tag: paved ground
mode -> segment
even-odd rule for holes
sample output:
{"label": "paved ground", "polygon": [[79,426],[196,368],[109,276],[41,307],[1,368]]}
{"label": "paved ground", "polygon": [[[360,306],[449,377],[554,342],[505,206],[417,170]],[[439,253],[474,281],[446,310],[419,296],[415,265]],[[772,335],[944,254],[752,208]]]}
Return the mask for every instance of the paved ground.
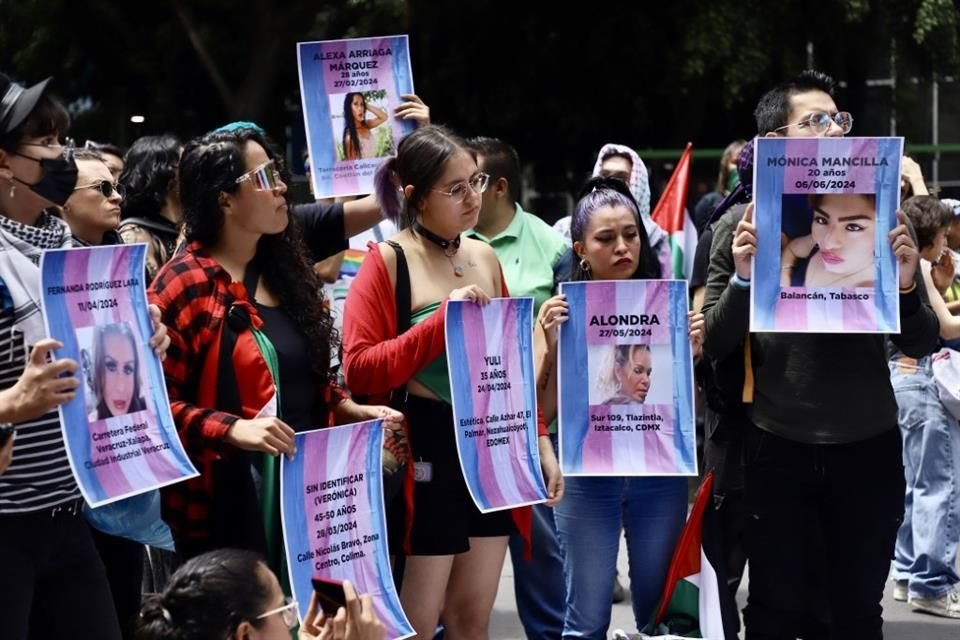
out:
{"label": "paved ground", "polygon": [[[957,640],[960,636],[960,620],[951,620],[913,612],[907,603],[895,602],[892,598],[892,583],[888,583],[883,602],[884,614],[884,636],[886,640]],[[523,631],[517,616],[513,588],[513,568],[508,556],[503,570],[500,586],[492,617],[490,637],[494,640],[524,640]],[[611,630],[618,628],[631,632],[636,630],[629,600],[612,606]],[[621,539],[621,551],[618,562],[621,578],[627,587],[627,571],[625,543]],[[746,580],[738,595],[738,602],[741,608],[746,604]]]}

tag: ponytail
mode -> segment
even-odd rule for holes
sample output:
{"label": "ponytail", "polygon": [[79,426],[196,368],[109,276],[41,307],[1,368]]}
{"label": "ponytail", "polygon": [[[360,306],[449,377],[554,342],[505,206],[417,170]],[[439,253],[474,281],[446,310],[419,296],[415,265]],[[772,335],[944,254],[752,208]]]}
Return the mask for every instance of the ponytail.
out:
{"label": "ponytail", "polygon": [[402,188],[398,183],[396,173],[397,158],[393,156],[381,163],[375,173],[374,179],[376,199],[385,217],[395,223],[399,224],[403,198]]}
{"label": "ponytail", "polygon": [[163,605],[163,597],[160,593],[146,599],[142,605],[136,639],[141,640],[180,640],[181,636],[174,623],[171,613]]}
{"label": "ponytail", "polygon": [[246,621],[258,629],[264,622],[256,617],[268,608],[270,593],[269,584],[261,575],[269,570],[258,555],[249,551],[221,549],[192,558],[174,573],[163,592],[143,603],[135,639],[140,640],[204,640],[231,636],[242,621]]}

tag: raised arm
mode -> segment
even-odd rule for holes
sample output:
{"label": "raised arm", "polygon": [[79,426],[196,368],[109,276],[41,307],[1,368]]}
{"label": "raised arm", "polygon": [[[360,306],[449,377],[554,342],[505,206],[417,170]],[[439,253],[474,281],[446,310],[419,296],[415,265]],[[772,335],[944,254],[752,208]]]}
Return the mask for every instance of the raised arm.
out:
{"label": "raised arm", "polygon": [[387,121],[387,113],[383,110],[371,103],[367,103],[367,110],[374,115],[374,118],[366,120],[365,123],[368,129],[373,129]]}

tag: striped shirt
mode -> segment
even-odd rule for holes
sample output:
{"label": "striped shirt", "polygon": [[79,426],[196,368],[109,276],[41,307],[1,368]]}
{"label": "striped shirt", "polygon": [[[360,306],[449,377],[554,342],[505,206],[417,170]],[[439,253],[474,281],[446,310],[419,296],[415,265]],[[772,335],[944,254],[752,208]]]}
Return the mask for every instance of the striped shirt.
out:
{"label": "striped shirt", "polygon": [[[58,410],[54,410],[38,418],[17,424],[12,463],[0,477],[0,515],[30,512],[46,509],[75,500],[81,496],[71,472],[61,432]],[[5,310],[0,313],[0,389],[7,389],[14,386],[25,369],[28,351],[22,334],[14,329],[12,310]]]}

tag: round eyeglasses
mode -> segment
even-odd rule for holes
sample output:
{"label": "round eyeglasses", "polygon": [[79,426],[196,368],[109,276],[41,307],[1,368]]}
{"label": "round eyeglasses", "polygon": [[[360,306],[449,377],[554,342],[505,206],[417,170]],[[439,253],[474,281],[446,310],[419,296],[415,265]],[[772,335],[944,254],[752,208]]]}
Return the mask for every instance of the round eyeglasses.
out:
{"label": "round eyeglasses", "polygon": [[468,181],[457,183],[447,191],[435,189],[431,190],[449,197],[455,204],[459,204],[464,201],[471,190],[479,195],[485,191],[489,183],[490,176],[485,173],[478,173]]}

